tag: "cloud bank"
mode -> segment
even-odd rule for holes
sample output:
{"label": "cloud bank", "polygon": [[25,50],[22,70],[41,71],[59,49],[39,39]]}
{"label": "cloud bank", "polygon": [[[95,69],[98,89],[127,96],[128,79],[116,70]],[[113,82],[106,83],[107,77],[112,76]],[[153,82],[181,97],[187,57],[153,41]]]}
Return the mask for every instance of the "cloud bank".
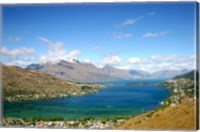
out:
{"label": "cloud bank", "polygon": [[43,37],[38,37],[39,40],[46,46],[47,46],[48,51],[47,54],[44,54],[39,57],[39,63],[54,62],[60,61],[61,60],[72,61],[72,59],[76,59],[77,56],[81,54],[81,51],[77,50],[73,50],[69,52],[66,51],[64,45],[64,43],[62,42],[52,42],[49,40]]}

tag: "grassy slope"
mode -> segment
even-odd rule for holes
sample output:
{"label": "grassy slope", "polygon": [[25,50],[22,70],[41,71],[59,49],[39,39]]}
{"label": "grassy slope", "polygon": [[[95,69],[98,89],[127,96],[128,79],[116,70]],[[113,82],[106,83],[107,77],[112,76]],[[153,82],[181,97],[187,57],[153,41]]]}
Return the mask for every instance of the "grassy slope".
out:
{"label": "grassy slope", "polygon": [[[84,85],[85,86],[87,84],[79,84],[71,82],[64,81],[53,76],[42,72],[36,71],[28,71],[18,67],[9,66],[5,66],[1,65],[2,71],[2,85],[4,96],[10,96],[20,94],[18,95],[25,94],[45,94],[62,92],[71,91],[80,91],[82,86]],[[93,88],[97,88],[96,86],[90,85]]]}
{"label": "grassy slope", "polygon": [[118,126],[115,128],[122,129],[132,129],[159,130],[194,130],[195,128],[195,105],[194,101],[185,100],[180,104],[176,106],[166,107],[168,108],[158,110],[158,111],[146,113],[132,118],[123,124],[119,126]]}

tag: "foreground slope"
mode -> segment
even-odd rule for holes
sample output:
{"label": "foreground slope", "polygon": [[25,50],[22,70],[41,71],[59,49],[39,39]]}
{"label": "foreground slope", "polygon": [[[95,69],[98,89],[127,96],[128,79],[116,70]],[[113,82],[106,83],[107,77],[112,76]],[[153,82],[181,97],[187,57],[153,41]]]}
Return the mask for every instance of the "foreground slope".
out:
{"label": "foreground slope", "polygon": [[164,109],[160,109],[160,110],[147,113],[135,117],[129,120],[123,124],[119,126],[118,126],[115,128],[122,129],[132,129],[159,130],[194,130],[195,128],[195,104],[194,100],[186,100],[176,106],[170,107],[168,107]]}
{"label": "foreground slope", "polygon": [[106,87],[102,85],[83,84],[75,83],[67,81],[64,81],[53,76],[39,71],[35,71],[33,70],[29,71],[18,67],[8,66],[1,65],[2,75],[2,85],[4,96],[4,100],[9,101],[27,100],[42,99],[52,98],[61,97],[77,96],[92,93],[97,91],[100,89]]}

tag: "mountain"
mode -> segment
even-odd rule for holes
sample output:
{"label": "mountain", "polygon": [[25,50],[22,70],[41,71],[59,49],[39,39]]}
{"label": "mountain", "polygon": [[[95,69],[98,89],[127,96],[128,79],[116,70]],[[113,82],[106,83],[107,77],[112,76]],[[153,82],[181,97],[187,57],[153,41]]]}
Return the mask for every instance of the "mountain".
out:
{"label": "mountain", "polygon": [[139,70],[129,70],[129,73],[134,76],[138,78],[150,78],[151,76],[151,74],[147,72]]}
{"label": "mountain", "polygon": [[136,70],[124,70],[115,68],[109,65],[106,65],[102,68],[98,68],[94,65],[90,63],[84,63],[74,59],[71,61],[66,61],[62,60],[58,62],[54,63],[48,62],[49,63],[37,64],[32,64],[27,66],[26,69],[29,70],[36,70],[44,72],[55,76],[61,79],[76,82],[102,82],[116,80],[123,80],[141,78],[147,78],[145,79],[152,78],[169,78],[186,73],[189,70],[185,69],[180,71],[176,70],[164,70],[152,73],[144,72],[146,71]]}
{"label": "mountain", "polygon": [[62,80],[49,74],[44,73],[39,71],[31,70],[31,71],[23,69],[18,67],[10,66],[6,66],[2,64],[0,64],[1,69],[2,73],[2,88],[4,95],[4,99],[8,101],[15,101],[20,99],[27,100],[47,98],[63,97],[72,96],[78,96],[81,94],[86,94],[91,93],[100,89],[104,87],[90,84],[85,84],[75,83],[67,81]]}
{"label": "mountain", "polygon": [[74,60],[70,62],[62,60],[56,63],[53,63],[35,64],[28,65],[26,68],[28,70],[38,70],[55,76],[61,79],[76,82],[102,82],[115,80],[124,79],[132,79],[141,77],[143,77],[139,75],[143,73],[138,72],[138,74],[134,74],[127,70],[123,70],[115,68],[109,65],[106,65],[102,68],[98,68],[94,65],[89,63],[83,63],[77,60]]}
{"label": "mountain", "polygon": [[57,63],[52,63],[36,64],[32,64],[26,67],[27,70],[37,70],[42,71],[49,74],[53,75],[61,79],[66,80],[77,82],[100,82],[113,80],[118,78],[108,75],[110,74],[104,74],[100,68],[98,68],[92,64],[88,63],[80,63],[79,61],[75,60],[72,62],[62,60]]}
{"label": "mountain", "polygon": [[181,75],[188,72],[190,70],[160,70],[162,71],[158,71],[151,74],[151,78],[170,78],[174,77],[178,75]]}
{"label": "mountain", "polygon": [[102,69],[102,73],[103,73],[110,76],[120,79],[133,79],[134,77],[134,75],[133,74],[129,74],[131,73],[127,70],[123,70],[115,68],[109,65],[105,65]]}

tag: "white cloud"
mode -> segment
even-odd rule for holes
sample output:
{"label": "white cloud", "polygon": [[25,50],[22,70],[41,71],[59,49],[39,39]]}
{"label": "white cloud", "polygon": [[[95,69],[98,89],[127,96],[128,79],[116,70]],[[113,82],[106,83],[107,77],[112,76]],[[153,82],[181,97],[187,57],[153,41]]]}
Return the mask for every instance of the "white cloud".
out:
{"label": "white cloud", "polygon": [[33,48],[27,48],[23,47],[15,49],[9,50],[11,49],[7,49],[6,47],[1,47],[1,54],[8,59],[11,60],[19,58],[20,55],[22,55],[26,57],[31,55],[29,54],[31,54],[35,51],[34,50]]}
{"label": "white cloud", "polygon": [[130,33],[123,33],[119,32],[121,33],[114,33],[112,36],[113,38],[118,39],[123,39],[132,37],[132,34]]}
{"label": "white cloud", "polygon": [[82,61],[84,63],[91,63],[93,62],[89,59],[87,58]]}
{"label": "white cloud", "polygon": [[149,32],[149,33],[144,34],[143,38],[144,37],[156,37],[160,35],[158,34]]}
{"label": "white cloud", "polygon": [[138,64],[142,62],[142,59],[138,57],[132,57],[128,59],[128,62],[132,64]]}
{"label": "white cloud", "polygon": [[[132,57],[128,59],[129,64],[126,64],[130,66],[128,68],[136,69],[141,70],[143,70],[151,72],[167,69],[175,70],[188,69],[194,69],[195,65],[195,56],[191,55],[192,56],[181,56],[172,55],[168,56],[151,56],[147,58]],[[130,65],[131,63],[132,67]]]}
{"label": "white cloud", "polygon": [[151,63],[151,62],[158,63],[163,62],[167,62],[182,63],[193,62],[195,60],[195,56],[182,56],[173,55],[169,56],[150,56],[148,59],[148,61],[145,61]]}
{"label": "white cloud", "polygon": [[38,37],[41,42],[47,46],[50,52],[56,52],[61,53],[65,52],[64,45],[64,43],[62,42],[52,42],[43,37]]}
{"label": "white cloud", "polygon": [[126,20],[120,24],[122,26],[131,25],[135,23],[136,21],[136,19],[128,19]]}
{"label": "white cloud", "polygon": [[154,12],[150,12],[146,14],[151,16],[153,15],[156,15],[156,13]]}
{"label": "white cloud", "polygon": [[124,64],[116,66],[116,68],[120,69],[127,70],[132,68],[132,65],[127,64]]}
{"label": "white cloud", "polygon": [[144,17],[142,16],[135,18],[131,18],[127,19],[124,21],[118,24],[115,25],[118,27],[122,27],[135,24],[135,23],[139,21]]}
{"label": "white cloud", "polygon": [[74,57],[81,54],[82,53],[78,50],[74,50],[70,52],[69,52],[68,56],[70,57]]}
{"label": "white cloud", "polygon": [[21,37],[17,36],[15,37],[10,36],[6,39],[9,41],[21,41]]}
{"label": "white cloud", "polygon": [[22,47],[14,49],[9,49],[5,47],[0,47],[0,51],[2,56],[2,58],[5,62],[5,64],[10,65],[14,65],[23,67],[29,63],[29,62],[34,61],[35,58],[32,56],[34,52],[34,50],[35,49],[31,48]]}
{"label": "white cloud", "polygon": [[31,63],[41,63],[52,62],[56,62],[61,60],[72,61],[70,60],[75,59],[82,53],[78,50],[66,51],[64,47],[64,43],[62,42],[52,42],[47,39],[43,37],[38,37],[39,40],[46,46],[47,46],[47,53],[45,53],[41,55],[36,58],[37,55],[36,54],[32,54],[34,53],[34,49],[33,48],[29,48],[23,47],[13,49],[9,49],[5,47],[0,47],[2,49],[0,49],[2,56],[3,62],[8,65],[15,65],[23,67]]}
{"label": "white cloud", "polygon": [[165,35],[169,33],[169,31],[163,31],[159,33],[155,33],[149,32],[143,35],[143,38],[154,37],[164,36]]}
{"label": "white cloud", "polygon": [[76,59],[77,56],[81,54],[82,53],[78,50],[73,50],[69,52],[66,51],[64,47],[64,43],[62,42],[52,42],[47,39],[43,37],[38,37],[41,42],[46,45],[48,49],[48,53],[40,56],[39,58],[39,62],[41,63],[52,62],[56,62],[62,60],[71,61],[72,59]]}
{"label": "white cloud", "polygon": [[118,56],[109,56],[111,57],[107,57],[103,59],[103,63],[106,64],[113,65],[117,65],[121,62],[121,58]]}
{"label": "white cloud", "polygon": [[24,68],[28,65],[26,64],[30,64],[25,61],[21,60],[14,60],[16,61],[11,61],[6,63],[6,65],[13,66],[18,66]]}
{"label": "white cloud", "polygon": [[60,61],[62,59],[63,60],[67,60],[68,61],[74,59],[79,55],[82,53],[78,50],[72,50],[71,52],[67,53],[64,57],[60,57]]}

